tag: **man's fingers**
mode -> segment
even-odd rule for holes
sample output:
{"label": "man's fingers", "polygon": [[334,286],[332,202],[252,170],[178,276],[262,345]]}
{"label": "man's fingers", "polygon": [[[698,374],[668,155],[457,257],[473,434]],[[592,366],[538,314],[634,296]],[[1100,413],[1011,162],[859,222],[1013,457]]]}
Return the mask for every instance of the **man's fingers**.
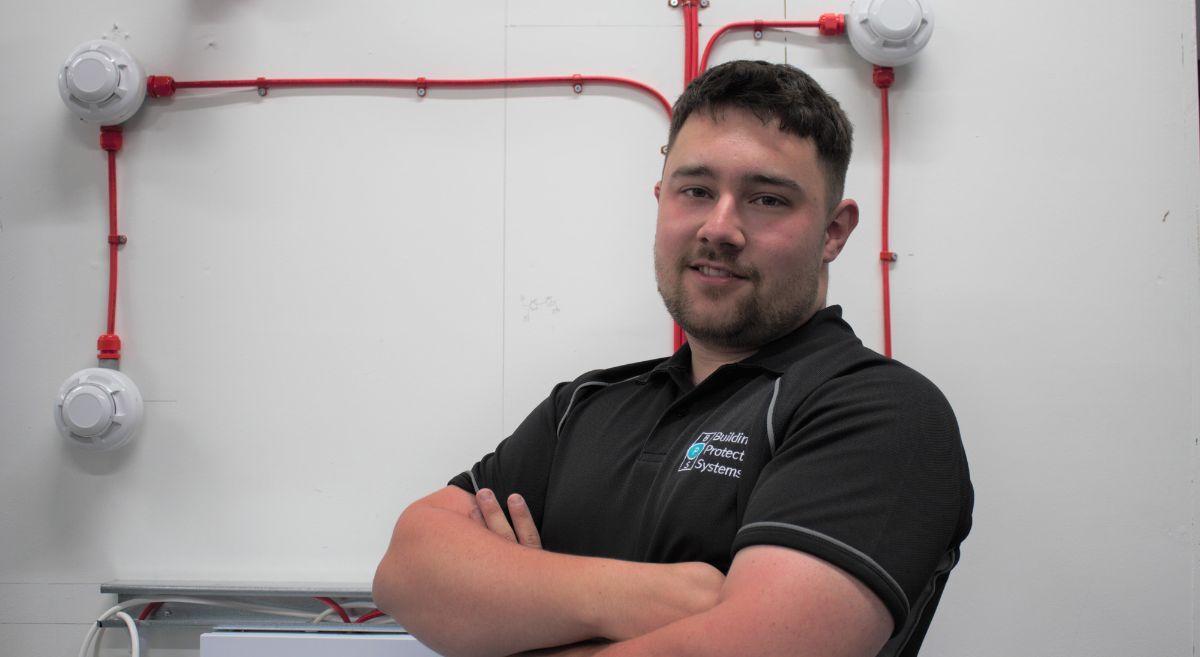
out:
{"label": "man's fingers", "polygon": [[514,493],[508,497],[508,506],[517,539],[520,544],[529,547],[541,549],[539,533],[526,503],[521,495]]}
{"label": "man's fingers", "polygon": [[476,493],[476,499],[487,527],[496,534],[513,542],[518,542],[511,527],[493,492],[489,489],[483,488]]}

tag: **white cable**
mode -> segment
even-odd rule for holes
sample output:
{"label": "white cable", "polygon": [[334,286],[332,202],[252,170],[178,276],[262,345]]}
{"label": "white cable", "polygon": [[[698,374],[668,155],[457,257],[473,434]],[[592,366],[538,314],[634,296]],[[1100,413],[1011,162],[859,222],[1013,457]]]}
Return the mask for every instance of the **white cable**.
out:
{"label": "white cable", "polygon": [[124,622],[127,627],[129,632],[131,648],[130,651],[130,657],[140,657],[140,637],[134,619],[128,614],[121,610],[114,615]]}
{"label": "white cable", "polygon": [[[132,599],[116,605],[105,611],[89,629],[80,648],[79,657],[87,657],[88,650],[101,629],[101,623],[114,617],[118,617],[127,609],[153,603],[166,603],[191,604],[223,607],[274,615],[299,618],[310,620],[314,618],[314,614],[267,606],[241,602],[182,597],[171,597],[169,598],[140,598]],[[136,628],[131,630],[136,633]]]}

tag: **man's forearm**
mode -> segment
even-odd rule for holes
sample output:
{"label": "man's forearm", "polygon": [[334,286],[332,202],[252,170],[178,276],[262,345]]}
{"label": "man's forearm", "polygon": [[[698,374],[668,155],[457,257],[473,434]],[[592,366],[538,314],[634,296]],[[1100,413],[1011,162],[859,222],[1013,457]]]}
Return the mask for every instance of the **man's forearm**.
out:
{"label": "man's forearm", "polygon": [[581,644],[548,654],[558,657],[639,657],[650,654],[659,657],[704,657],[788,655],[795,657],[874,657],[884,645],[893,629],[892,618],[880,599],[859,581],[839,569],[816,558],[789,549],[773,546],[755,546],[743,549],[735,559],[718,605],[626,641],[604,644]]}
{"label": "man's forearm", "polygon": [[504,655],[598,637],[620,639],[633,637],[714,604],[718,572],[703,564],[647,564],[565,555],[525,547],[501,538],[467,517],[466,513],[417,502],[406,511],[397,524],[392,543],[376,575],[375,594],[378,605],[424,642],[445,655]]}

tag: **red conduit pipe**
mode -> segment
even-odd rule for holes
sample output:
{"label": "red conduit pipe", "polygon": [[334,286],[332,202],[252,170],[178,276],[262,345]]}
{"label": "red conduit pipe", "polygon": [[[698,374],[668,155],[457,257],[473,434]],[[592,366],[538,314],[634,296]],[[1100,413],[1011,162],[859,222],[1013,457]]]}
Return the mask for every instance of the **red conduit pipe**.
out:
{"label": "red conduit pipe", "polygon": [[699,22],[699,9],[696,1],[690,0],[683,5],[685,36],[685,65],[684,78],[685,86],[698,75]]}
{"label": "red conduit pipe", "polygon": [[115,332],[115,322],[118,270],[118,247],[126,242],[126,237],[118,233],[117,185],[116,170],[116,154],[123,146],[123,134],[120,126],[103,126],[100,133],[100,147],[107,152],[108,173],[109,221],[109,282],[106,333],[100,336],[97,342],[98,358],[102,360],[120,360],[120,339]]}
{"label": "red conduit pipe", "polygon": [[[702,69],[698,64],[699,28],[698,8],[695,0],[685,0],[682,6],[684,18],[683,22],[685,34],[684,72],[684,88],[699,74]],[[673,323],[672,339],[673,351],[678,350],[686,341],[686,336],[683,330],[677,323]]]}
{"label": "red conduit pipe", "polygon": [[734,22],[721,27],[710,37],[699,63],[697,74],[707,69],[709,57],[715,42],[727,32],[738,29],[751,29],[758,31],[769,28],[818,28],[822,36],[838,36],[845,33],[845,14],[825,13],[816,21],[759,20]]}
{"label": "red conduit pipe", "polygon": [[882,275],[882,287],[884,354],[888,357],[892,357],[891,315],[890,308],[890,284],[889,277],[891,265],[897,260],[897,255],[889,249],[890,166],[890,127],[888,89],[894,81],[894,70],[890,67],[875,66],[873,72],[873,83],[880,89],[881,99],[882,137],[882,186],[881,245],[880,260]]}
{"label": "red conduit pipe", "polygon": [[463,79],[414,78],[410,79],[384,78],[264,78],[229,80],[177,81],[170,76],[149,76],[147,83],[150,97],[171,97],[177,90],[188,89],[231,88],[258,88],[263,95],[271,88],[330,87],[406,87],[418,89],[418,95],[424,95],[426,89],[433,87],[472,87],[531,86],[566,83],[573,86],[588,83],[606,84],[630,87],[649,94],[657,100],[669,116],[671,112],[671,104],[662,94],[645,83],[621,77],[590,75]]}

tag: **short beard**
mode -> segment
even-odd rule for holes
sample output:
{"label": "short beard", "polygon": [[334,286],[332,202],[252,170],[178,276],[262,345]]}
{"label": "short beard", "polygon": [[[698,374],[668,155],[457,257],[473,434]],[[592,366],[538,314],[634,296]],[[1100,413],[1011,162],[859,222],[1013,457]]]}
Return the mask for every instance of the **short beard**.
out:
{"label": "short beard", "polygon": [[[733,350],[756,349],[796,329],[814,313],[819,286],[819,270],[797,272],[784,283],[782,289],[795,291],[799,297],[788,302],[772,303],[778,299],[762,299],[761,276],[756,270],[743,271],[753,288],[750,294],[738,302],[727,317],[706,321],[694,316],[691,300],[684,289],[684,277],[692,259],[684,257],[675,264],[678,274],[671,289],[666,289],[661,263],[656,263],[658,290],[670,315],[690,338],[718,348]],[[700,254],[701,258],[717,262],[732,263],[731,259],[710,251]]]}

